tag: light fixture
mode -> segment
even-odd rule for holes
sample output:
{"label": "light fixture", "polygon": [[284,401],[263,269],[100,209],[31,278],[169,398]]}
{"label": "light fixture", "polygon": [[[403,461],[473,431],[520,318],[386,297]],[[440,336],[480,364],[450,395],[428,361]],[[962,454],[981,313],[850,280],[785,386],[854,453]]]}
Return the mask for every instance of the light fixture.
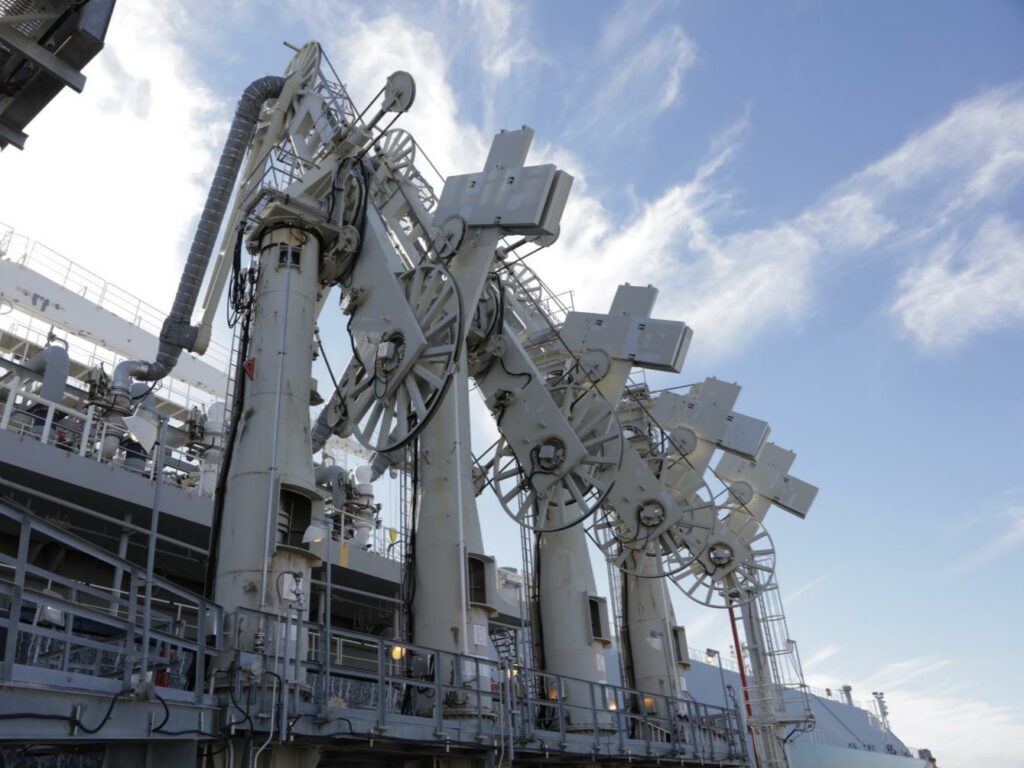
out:
{"label": "light fixture", "polygon": [[712,664],[715,658],[719,656],[719,651],[709,648],[706,651],[705,660],[707,664]]}
{"label": "light fixture", "polygon": [[318,543],[322,542],[328,535],[328,531],[325,525],[317,520],[309,524],[304,533],[302,539],[302,544]]}
{"label": "light fixture", "polygon": [[607,707],[609,711],[617,711],[618,707],[617,700],[614,698],[608,700]]}
{"label": "light fixture", "polygon": [[391,658],[395,661],[399,661],[403,659],[407,653],[407,649],[403,646],[399,645],[393,645],[390,651]]}
{"label": "light fixture", "polygon": [[[65,624],[65,614],[59,607],[47,603],[41,604],[41,609],[38,621],[41,623],[48,624],[63,628]],[[46,589],[42,593],[59,599],[60,595],[56,592],[50,589]]]}
{"label": "light fixture", "polygon": [[645,711],[649,714],[655,712],[655,704],[654,697],[646,696],[642,699],[642,703]]}

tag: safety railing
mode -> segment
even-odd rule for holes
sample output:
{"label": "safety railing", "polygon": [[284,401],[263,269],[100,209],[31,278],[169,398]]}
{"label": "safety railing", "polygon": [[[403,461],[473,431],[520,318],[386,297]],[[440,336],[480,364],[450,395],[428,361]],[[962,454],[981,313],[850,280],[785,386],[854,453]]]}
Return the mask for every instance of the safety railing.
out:
{"label": "safety railing", "polygon": [[[112,283],[41,243],[14,232],[12,228],[0,222],[0,232],[5,233],[0,239],[0,258],[7,259],[28,268],[87,300],[159,338],[166,313],[139,298],[137,294]],[[215,368],[227,366],[227,349],[215,342],[211,342],[205,356]]]}
{"label": "safety railing", "polygon": [[[823,688],[809,685],[805,687],[809,693],[819,698],[834,702],[846,704],[846,699],[842,692],[841,686],[837,686],[833,688]],[[874,716],[874,712],[876,705],[873,700],[859,699],[851,699],[851,705],[857,708],[865,711],[870,715]]]}
{"label": "safety railing", "polygon": [[[91,404],[83,411],[41,397],[24,389],[40,379],[36,375],[9,364],[5,366],[5,360],[0,357],[0,370],[6,367],[16,373],[5,384],[6,388],[0,408],[0,430],[94,460],[140,476],[155,480],[157,462],[138,445],[130,442],[120,445],[122,440],[128,433],[124,426],[114,424],[102,418],[104,412]],[[192,485],[197,482],[200,468],[183,448],[165,449],[163,481],[183,485]],[[117,438],[119,446],[106,455],[102,447],[109,436]]]}
{"label": "safety railing", "polygon": [[[43,348],[48,344],[52,326],[38,319],[15,310],[13,320],[0,331],[0,341],[6,354],[14,359],[27,359],[34,352]],[[72,363],[71,378],[81,381],[86,370],[99,367],[110,373],[124,357],[101,346],[94,341],[77,337],[69,334],[65,340]],[[206,407],[217,397],[173,376],[168,376],[158,382],[153,393],[165,411],[170,404],[181,413],[187,413],[192,406]]]}
{"label": "safety railing", "polygon": [[387,559],[403,562],[405,555],[405,538],[399,528],[383,525],[376,512],[359,514],[336,508],[326,502],[325,514],[331,522],[333,539],[340,542],[347,542],[350,546],[377,554]]}
{"label": "safety railing", "polygon": [[[134,688],[142,678],[160,687],[192,691],[196,702],[201,702],[210,659],[221,650],[219,630],[224,616],[220,607],[103,549],[25,511],[0,503],[0,517],[19,529],[15,554],[0,553],[0,681],[99,691]],[[111,588],[98,587],[48,569],[34,562],[46,548],[62,547],[84,558],[93,572],[107,568],[122,585]]]}
{"label": "safety railing", "polygon": [[262,665],[293,687],[282,700],[279,722],[291,718],[301,723],[328,722],[335,718],[363,719],[370,734],[426,725],[433,739],[478,746],[482,740],[500,741],[511,749],[557,751],[569,754],[658,756],[720,762],[743,761],[746,748],[738,711],[617,686],[580,680],[473,656],[451,653],[370,635],[332,629],[326,644],[322,625],[290,617],[278,617],[242,609],[234,619],[236,643],[245,631],[278,641],[269,645]]}
{"label": "safety railing", "polygon": [[739,674],[739,667],[735,659],[714,654],[709,657],[706,652],[695,648],[689,648],[688,651],[691,660],[713,665],[721,664],[723,668]]}

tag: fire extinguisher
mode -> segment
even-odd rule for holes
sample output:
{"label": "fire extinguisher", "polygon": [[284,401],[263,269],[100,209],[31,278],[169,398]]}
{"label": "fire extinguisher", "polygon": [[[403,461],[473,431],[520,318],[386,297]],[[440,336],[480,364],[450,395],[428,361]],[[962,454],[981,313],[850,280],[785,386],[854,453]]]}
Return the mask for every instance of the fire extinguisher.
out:
{"label": "fire extinguisher", "polygon": [[[170,687],[170,677],[169,666],[166,661],[161,661],[156,666],[154,677],[154,685],[160,687]],[[166,649],[162,646],[159,651],[159,657],[166,660]]]}

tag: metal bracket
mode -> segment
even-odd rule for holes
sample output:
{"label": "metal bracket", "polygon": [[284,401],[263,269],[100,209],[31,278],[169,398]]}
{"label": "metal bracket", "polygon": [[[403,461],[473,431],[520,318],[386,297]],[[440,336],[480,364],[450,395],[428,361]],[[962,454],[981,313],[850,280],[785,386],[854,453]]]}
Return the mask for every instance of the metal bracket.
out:
{"label": "metal bracket", "polygon": [[80,93],[84,88],[86,78],[77,70],[46,49],[7,26],[0,24],[0,41],[9,47],[37,64],[44,70],[67,86]]}

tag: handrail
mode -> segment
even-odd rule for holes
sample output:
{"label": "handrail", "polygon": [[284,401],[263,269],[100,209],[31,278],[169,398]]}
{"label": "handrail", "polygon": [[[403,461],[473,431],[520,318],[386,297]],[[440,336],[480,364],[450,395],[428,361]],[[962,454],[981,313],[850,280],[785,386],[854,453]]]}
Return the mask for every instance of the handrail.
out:
{"label": "handrail", "polygon": [[[235,643],[240,641],[243,626],[268,638],[281,638],[285,622],[294,628],[293,642],[264,652],[263,669],[277,669],[299,684],[320,693],[312,707],[319,710],[320,720],[330,720],[330,699],[335,688],[357,699],[343,702],[342,709],[365,711],[379,733],[393,719],[415,716],[433,719],[435,736],[455,741],[473,742],[485,735],[495,739],[508,720],[520,744],[556,742],[564,752],[622,754],[628,743],[642,743],[645,753],[667,756],[696,756],[708,760],[737,759],[745,748],[737,710],[606,684],[596,683],[478,657],[464,655],[332,627],[327,665],[323,664],[323,625],[240,608],[235,626]],[[578,685],[586,686],[590,693],[588,700],[571,701],[562,694]],[[557,695],[531,695],[527,679],[537,679],[536,690]],[[655,710],[669,713],[668,717],[658,717]]]}
{"label": "handrail", "polygon": [[[0,257],[32,270],[127,321],[158,337],[166,313],[141,299],[134,293],[120,287],[45,245],[26,236],[17,234],[12,228],[0,222],[0,230],[9,231],[8,246]],[[212,341],[207,354],[213,365],[218,366],[226,365],[228,349]],[[12,250],[16,239],[18,246],[17,251]]]}
{"label": "handrail", "polygon": [[[97,689],[102,689],[112,673],[103,669],[111,667],[126,686],[132,684],[135,673],[153,667],[147,660],[184,663],[180,685],[191,689],[196,703],[203,702],[207,660],[221,651],[221,637],[217,630],[223,623],[223,608],[141,567],[26,511],[0,503],[0,515],[20,524],[16,557],[0,555],[4,576],[0,580],[0,604],[7,604],[6,615],[0,610],[0,627],[5,627],[4,644],[0,651],[0,680],[13,681],[20,667],[45,667],[70,672],[85,665],[93,670],[79,673],[79,686],[94,676]],[[56,541],[96,562],[115,567],[128,581],[128,590],[106,590],[48,570],[28,561],[33,534]],[[142,626],[143,584],[176,598],[182,603],[161,602],[152,615],[147,633]],[[94,659],[82,661],[82,651],[96,652]],[[171,685],[170,678],[154,682],[160,685]],[[26,621],[26,610],[35,618]],[[186,617],[195,615],[193,624]]]}

